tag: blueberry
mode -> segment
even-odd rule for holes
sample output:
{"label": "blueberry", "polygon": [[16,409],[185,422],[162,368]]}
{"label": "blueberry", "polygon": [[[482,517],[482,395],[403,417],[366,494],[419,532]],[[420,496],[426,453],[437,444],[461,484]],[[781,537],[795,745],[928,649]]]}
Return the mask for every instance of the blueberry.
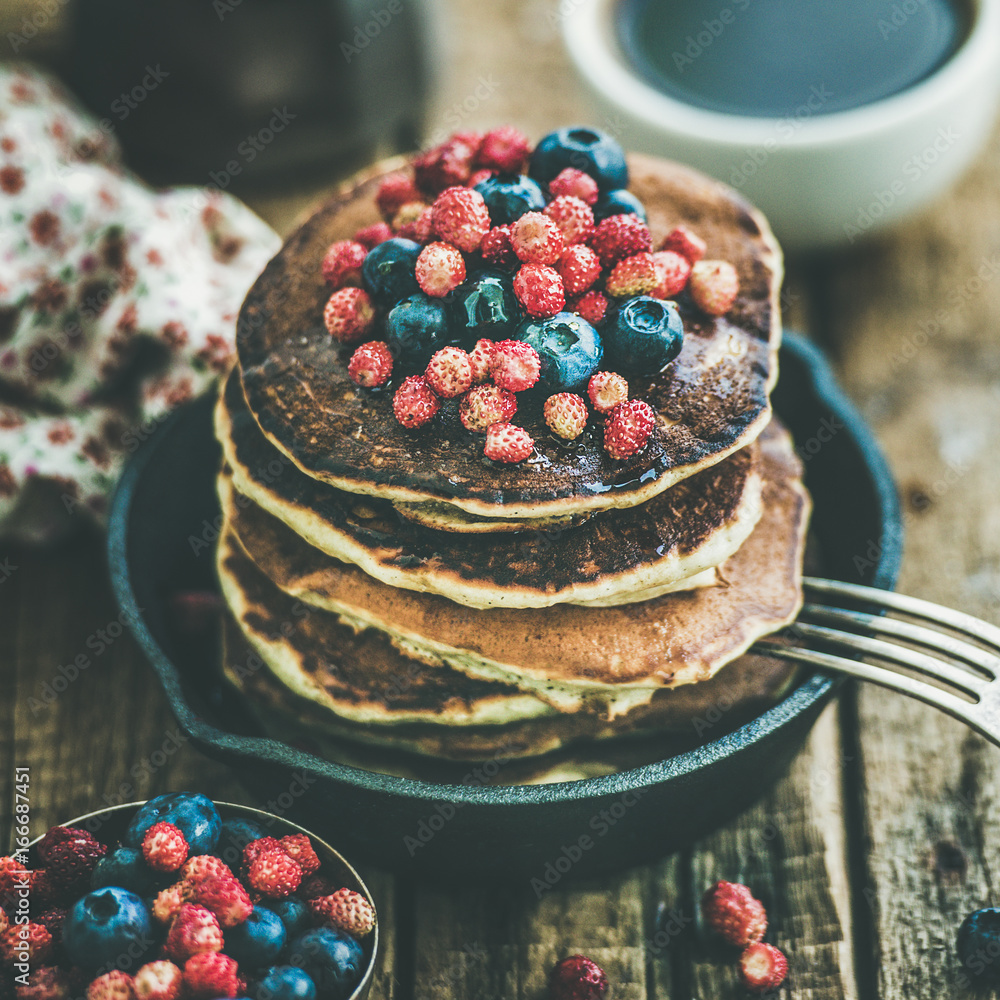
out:
{"label": "blueberry", "polygon": [[240,817],[232,817],[223,821],[219,838],[213,853],[222,860],[232,869],[236,870],[241,862],[243,851],[247,844],[267,835],[267,831],[259,824],[252,820]]}
{"label": "blueberry", "polygon": [[285,945],[287,932],[281,918],[270,909],[260,906],[255,906],[249,917],[244,922],[224,931],[225,946],[224,951],[238,962],[240,966],[255,967],[266,966],[275,961]]}
{"label": "blueberry", "polygon": [[420,290],[415,275],[415,265],[422,248],[419,244],[411,240],[397,237],[385,241],[370,250],[365,257],[362,266],[362,282],[376,303],[387,308]]}
{"label": "blueberry", "polygon": [[117,968],[134,969],[143,964],[143,958],[154,946],[149,913],[145,904],[137,895],[121,887],[105,887],[92,892],[80,899],[67,914],[62,933],[63,946],[72,963],[88,970]]}
{"label": "blueberry", "polygon": [[310,911],[304,901],[294,896],[290,896],[281,900],[273,901],[270,906],[271,910],[278,915],[285,927],[289,939],[298,935],[309,929],[312,923]]}
{"label": "blueberry", "polygon": [[575,390],[584,385],[598,368],[604,353],[601,337],[590,323],[575,313],[561,312],[550,318],[525,320],[517,330],[514,337],[531,345],[539,354],[541,366],[538,386],[548,394]]}
{"label": "blueberry", "polygon": [[419,291],[394,306],[388,314],[385,324],[385,338],[391,354],[403,367],[424,368],[434,353],[450,341],[450,326],[445,305],[440,299],[430,297]]}
{"label": "blueberry", "polygon": [[987,908],[972,912],[966,917],[958,932],[956,946],[959,959],[963,967],[975,980],[984,985],[1000,985],[1000,908]]}
{"label": "blueberry", "polygon": [[476,189],[483,197],[489,211],[492,224],[498,226],[513,222],[529,211],[541,211],[545,206],[545,196],[539,184],[528,176],[513,174],[497,174],[476,185]]}
{"label": "blueberry", "polygon": [[289,950],[289,959],[303,969],[316,985],[318,995],[325,1000],[345,1000],[363,976],[365,960],[361,945],[350,935],[338,930],[324,927],[308,931],[293,942]]}
{"label": "blueberry", "polygon": [[613,215],[624,214],[635,214],[643,222],[647,221],[646,211],[642,203],[636,196],[626,189],[614,189],[600,196],[593,209],[596,222]]}
{"label": "blueberry", "polygon": [[110,886],[122,887],[140,896],[147,895],[153,891],[156,883],[155,875],[146,864],[141,850],[128,847],[119,847],[101,859],[91,874],[91,889],[98,889]]}
{"label": "blueberry", "polygon": [[613,318],[606,325],[604,335],[605,346],[610,367],[624,375],[646,375],[658,372],[677,356],[683,344],[684,333],[682,320],[674,303],[647,296],[636,296],[623,303]]}
{"label": "blueberry", "polygon": [[548,134],[537,145],[532,155],[529,170],[530,176],[539,182],[546,184],[565,168],[571,167],[589,174],[597,183],[601,192],[628,187],[628,171],[623,150],[615,140],[598,130],[585,127],[567,127]]}
{"label": "blueberry", "polygon": [[306,972],[294,966],[274,966],[269,968],[263,978],[258,981],[255,992],[257,1000],[315,1000],[317,992],[315,984]]}
{"label": "blueberry", "polygon": [[189,845],[191,856],[211,853],[219,838],[222,822],[212,801],[201,793],[172,793],[155,797],[143,805],[137,812],[130,823],[123,838],[123,844],[138,849],[145,834],[151,826],[160,821],[171,823],[181,829]]}
{"label": "blueberry", "polygon": [[448,298],[447,303],[450,326],[453,334],[464,346],[471,348],[480,337],[497,341],[509,338],[522,319],[524,314],[514,292],[512,276],[500,270],[491,268],[478,271],[468,277],[465,282],[456,288]]}

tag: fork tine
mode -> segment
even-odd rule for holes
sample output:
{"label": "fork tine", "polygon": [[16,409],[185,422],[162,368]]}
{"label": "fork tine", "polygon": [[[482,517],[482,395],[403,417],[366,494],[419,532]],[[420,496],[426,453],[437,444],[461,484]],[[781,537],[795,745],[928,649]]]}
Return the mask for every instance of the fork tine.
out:
{"label": "fork tine", "polygon": [[910,696],[942,710],[971,726],[996,743],[1000,743],[1000,735],[987,728],[973,713],[975,705],[922,680],[898,673],[883,666],[870,664],[823,652],[786,645],[775,640],[763,639],[754,644],[754,650],[818,667],[839,674],[844,674],[860,679],[865,680]]}
{"label": "fork tine", "polygon": [[796,634],[807,639],[815,639],[845,647],[855,652],[867,654],[880,660],[884,660],[944,682],[977,700],[990,682],[972,672],[943,660],[898,644],[797,621],[793,627]]}
{"label": "fork tine", "polygon": [[971,615],[924,600],[889,591],[822,578],[804,577],[803,582],[805,589],[839,598],[846,597],[894,611],[938,625],[944,625],[991,647],[1000,653],[1000,629]]}
{"label": "fork tine", "polygon": [[895,618],[815,604],[805,604],[800,612],[809,618],[854,628],[866,628],[876,633],[902,639],[944,654],[978,670],[990,680],[1000,676],[1000,658],[953,635]]}

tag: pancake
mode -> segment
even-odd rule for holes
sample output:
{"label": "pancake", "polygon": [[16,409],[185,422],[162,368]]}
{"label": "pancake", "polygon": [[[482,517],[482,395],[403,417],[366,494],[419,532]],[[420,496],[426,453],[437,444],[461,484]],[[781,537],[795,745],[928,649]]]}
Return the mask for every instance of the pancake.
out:
{"label": "pancake", "polygon": [[339,717],[355,723],[388,725],[429,718],[446,725],[495,724],[554,713],[547,704],[502,682],[481,680],[439,665],[432,670],[398,652],[385,634],[373,629],[356,630],[335,616],[281,593],[246,555],[229,532],[221,533],[217,551],[217,568],[223,596],[243,635],[280,680],[301,697],[322,705]]}
{"label": "pancake", "polygon": [[[446,725],[434,721],[398,722],[390,726],[358,724],[342,717],[327,704],[298,694],[278,679],[232,618],[224,621],[224,670],[227,681],[242,695],[247,708],[267,734],[328,759],[373,770],[436,781],[462,781],[464,776],[448,762],[493,760],[500,764],[495,774],[486,773],[481,782],[512,783],[566,780],[614,771],[647,760],[659,759],[703,741],[707,732],[718,737],[720,725],[732,729],[773,705],[787,690],[797,672],[793,664],[775,658],[749,654],[738,659],[709,682],[657,693],[649,704],[612,723],[593,713],[542,716],[495,725]],[[293,602],[278,599],[269,631],[271,649],[283,645],[304,660],[309,656],[299,632],[281,636],[280,619]],[[424,669],[420,664],[403,665],[402,676],[418,678]],[[572,751],[553,758],[553,752],[565,746]],[[334,651],[333,660],[344,654],[342,644]],[[655,737],[638,747],[639,736]],[[407,753],[436,760],[407,759]]]}
{"label": "pancake", "polygon": [[800,482],[801,467],[787,433],[774,423],[760,440],[764,474],[763,515],[751,536],[720,570],[724,584],[604,609],[562,605],[537,609],[494,608],[472,612],[438,595],[420,594],[386,586],[349,564],[339,563],[309,546],[285,525],[252,504],[227,502],[225,509],[241,545],[274,583],[293,598],[335,613],[359,628],[373,627],[391,636],[397,647],[478,678],[514,685],[564,712],[578,712],[583,705],[598,706],[614,717],[650,700],[657,689],[705,681],[763,635],[792,622],[801,605],[801,569],[809,501]]}
{"label": "pancake", "polygon": [[577,448],[568,448],[543,427],[540,400],[519,399],[518,420],[536,440],[536,455],[512,466],[483,459],[481,443],[462,429],[453,404],[442,407],[444,415],[417,432],[402,429],[393,416],[388,393],[360,389],[347,377],[347,348],[337,348],[324,329],[321,315],[329,292],[319,271],[326,246],[379,219],[373,199],[381,177],[404,164],[392,161],[347,185],[293,234],[253,286],[240,313],[237,335],[239,362],[247,402],[265,436],[306,475],[338,489],[408,503],[445,502],[478,517],[539,518],[638,505],[744,447],[759,435],[770,416],[769,392],[776,378],[780,325],[778,295],[781,278],[781,253],[763,217],[730,188],[671,162],[638,155],[630,157],[630,190],[645,204],[655,244],[678,223],[687,223],[707,241],[709,257],[729,260],[738,270],[742,291],[727,317],[711,318],[695,308],[684,292],[677,300],[686,328],[682,353],[659,374],[632,379],[631,394],[649,402],[659,417],[647,448],[623,462],[611,459],[592,435]]}
{"label": "pancake", "polygon": [[469,534],[519,533],[538,530],[546,531],[558,528],[571,527],[586,520],[590,515],[586,513],[571,515],[544,517],[531,519],[503,517],[487,518],[472,515],[450,504],[441,502],[429,502],[417,504],[393,502],[393,507],[400,515],[421,525],[439,530]]}
{"label": "pancake", "polygon": [[567,604],[612,606],[698,585],[697,576],[721,564],[743,544],[761,515],[761,482],[758,447],[752,445],[636,507],[603,512],[574,527],[541,529],[528,535],[469,535],[429,529],[400,516],[391,503],[336,490],[304,475],[267,442],[247,409],[235,370],[229,377],[216,412],[216,429],[237,490],[286,524],[313,547],[342,562],[353,563],[377,581],[404,590],[438,594],[466,607],[522,609]]}

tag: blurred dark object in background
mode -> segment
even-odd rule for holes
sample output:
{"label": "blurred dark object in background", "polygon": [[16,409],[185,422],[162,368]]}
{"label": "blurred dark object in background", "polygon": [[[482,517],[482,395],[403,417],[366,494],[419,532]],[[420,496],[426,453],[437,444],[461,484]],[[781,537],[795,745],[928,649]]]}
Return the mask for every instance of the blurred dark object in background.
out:
{"label": "blurred dark object in background", "polygon": [[71,87],[123,145],[130,166],[152,183],[198,183],[239,191],[342,173],[379,153],[416,147],[429,83],[430,5],[434,0],[136,0],[77,0],[73,5],[68,73]]}

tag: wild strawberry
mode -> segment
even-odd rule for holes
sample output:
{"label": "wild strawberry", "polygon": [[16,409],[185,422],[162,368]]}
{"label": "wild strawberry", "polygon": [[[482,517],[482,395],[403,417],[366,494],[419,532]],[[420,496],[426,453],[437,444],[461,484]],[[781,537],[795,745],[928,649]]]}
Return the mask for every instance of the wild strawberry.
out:
{"label": "wild strawberry", "polygon": [[567,245],[580,244],[585,243],[593,234],[595,225],[593,211],[586,202],[573,196],[562,195],[553,199],[545,208],[545,214],[557,224],[563,235]]}
{"label": "wild strawberry", "polygon": [[496,172],[488,168],[479,168],[472,173],[466,183],[466,187],[474,188],[480,183],[491,178]]}
{"label": "wild strawberry", "polygon": [[603,293],[595,290],[589,290],[568,304],[569,310],[575,312],[595,326],[599,325],[605,320],[609,306],[609,301]]}
{"label": "wild strawberry", "polygon": [[393,237],[393,232],[390,226],[385,222],[378,222],[358,230],[354,235],[354,241],[369,249]]}
{"label": "wild strawberry", "polygon": [[550,974],[548,983],[550,1000],[603,1000],[608,988],[607,976],[601,968],[590,959],[582,955],[573,955],[557,963]]}
{"label": "wild strawberry", "polygon": [[0,901],[4,900],[16,890],[28,884],[29,880],[29,872],[15,856],[0,857]]}
{"label": "wild strawberry", "polygon": [[416,223],[429,206],[423,201],[414,201],[403,204],[391,220],[391,228],[397,236],[408,227]]}
{"label": "wild strawberry", "polygon": [[514,394],[495,385],[477,385],[462,398],[459,409],[459,417],[464,427],[471,432],[485,433],[492,424],[508,421],[516,412],[517,404]]}
{"label": "wild strawberry", "polygon": [[523,428],[504,422],[492,424],[487,430],[484,451],[485,456],[491,460],[507,463],[517,463],[529,457],[533,453],[534,441]]}
{"label": "wild strawberry", "polygon": [[322,875],[318,874],[304,878],[297,893],[302,899],[307,901],[311,899],[330,894],[334,891],[336,887],[329,879]]}
{"label": "wild strawberry", "polygon": [[334,292],[330,297],[324,310],[324,323],[328,331],[334,339],[347,344],[355,343],[365,338],[373,324],[376,316],[375,309],[367,292],[361,288],[345,287]]}
{"label": "wild strawberry", "polygon": [[320,859],[316,853],[308,836],[304,834],[292,834],[281,838],[280,843],[286,852],[300,867],[304,877],[313,874],[318,871],[321,865]]}
{"label": "wild strawberry", "polygon": [[575,244],[568,247],[554,266],[562,279],[566,294],[572,296],[580,295],[593,286],[601,274],[601,263],[596,253],[590,248],[582,244]]}
{"label": "wild strawberry", "polygon": [[362,243],[351,240],[340,240],[331,244],[324,255],[321,267],[323,276],[327,283],[335,289],[350,285],[361,286],[361,267],[368,249]]}
{"label": "wild strawberry", "polygon": [[487,381],[490,377],[495,356],[495,342],[484,338],[478,340],[472,352],[468,355],[472,371],[473,385],[478,385]]}
{"label": "wild strawberry", "polygon": [[401,238],[406,238],[423,245],[431,241],[433,237],[433,211],[431,206],[426,206],[418,218],[401,226],[396,235]]}
{"label": "wild strawberry", "polygon": [[186,886],[182,881],[161,890],[154,899],[151,907],[151,911],[155,919],[162,923],[169,923],[178,913],[185,900]]}
{"label": "wild strawberry", "polygon": [[466,268],[464,258],[457,248],[446,243],[438,242],[431,242],[424,247],[417,259],[415,267],[415,276],[421,290],[431,297],[443,297],[453,290],[466,278]]}
{"label": "wild strawberry", "polygon": [[561,278],[556,270],[546,265],[534,263],[526,263],[520,268],[515,276],[513,284],[516,297],[526,311],[533,317],[540,318],[552,316],[561,311],[565,304],[565,290]]}
{"label": "wild strawberry", "polygon": [[97,977],[88,985],[85,996],[87,1000],[134,1000],[134,982],[131,976],[124,972],[116,969]]}
{"label": "wild strawberry", "polygon": [[417,156],[413,162],[416,183],[419,188],[434,196],[450,186],[466,184],[472,172],[473,160],[482,140],[481,136],[474,132],[456,132],[441,144]]}
{"label": "wild strawberry", "polygon": [[243,868],[246,869],[260,854],[284,850],[279,840],[270,836],[265,836],[249,842],[245,846],[242,854]]}
{"label": "wild strawberry", "polygon": [[[22,981],[16,984],[12,994],[4,994],[4,996],[14,996],[18,1000],[70,1000],[71,990],[68,976],[63,970],[52,966],[38,966],[30,969],[26,984]],[[80,992],[75,992],[71,994],[78,997]]]}
{"label": "wild strawberry", "polygon": [[61,940],[62,930],[68,911],[64,908],[51,908],[41,913],[37,918],[37,922],[46,928],[50,933],[54,946],[58,946]]}
{"label": "wild strawberry", "polygon": [[375,197],[376,204],[383,217],[387,222],[393,219],[401,206],[409,202],[421,201],[422,197],[411,177],[402,173],[392,173],[382,179]]}
{"label": "wild strawberry", "polygon": [[89,837],[64,840],[52,846],[48,852],[48,861],[45,870],[48,879],[58,893],[71,894],[87,886],[90,876],[97,864],[107,851],[106,846]]}
{"label": "wild strawberry", "polygon": [[247,880],[251,888],[270,898],[283,898],[291,895],[300,884],[302,877],[302,871],[298,864],[283,850],[269,852],[259,855],[250,865],[247,872]]}
{"label": "wild strawberry", "polygon": [[77,842],[83,844],[98,844],[92,833],[84,829],[65,826],[55,826],[50,828],[40,840],[36,848],[37,856],[44,864],[48,864],[52,859],[52,851],[56,846],[70,842]]}
{"label": "wild strawberry", "polygon": [[235,960],[226,955],[213,953],[200,953],[194,955],[185,962],[183,970],[183,983],[185,995],[192,1000],[209,1000],[209,998],[231,998],[237,996],[238,986],[238,966]]}
{"label": "wild strawberry", "polygon": [[0,936],[7,930],[10,925],[10,921],[5,911],[0,907]]}
{"label": "wild strawberry", "polygon": [[164,944],[164,954],[178,963],[182,963],[196,953],[221,951],[224,945],[223,933],[217,917],[205,907],[191,903],[184,903],[172,922]]}
{"label": "wild strawberry", "polygon": [[434,232],[443,240],[468,253],[478,249],[491,224],[488,210],[481,194],[473,189],[458,187],[450,187],[440,193],[432,205],[432,221]]}
{"label": "wild strawberry", "polygon": [[691,265],[689,261],[677,252],[668,250],[653,253],[652,258],[658,282],[650,294],[661,299],[670,299],[681,292],[686,285],[691,272]]}
{"label": "wild strawberry", "polygon": [[657,275],[652,254],[647,251],[625,258],[615,264],[605,283],[605,290],[608,295],[617,298],[627,298],[650,293],[657,285]]}
{"label": "wild strawberry", "polygon": [[220,858],[213,855],[198,855],[188,859],[183,866],[181,873],[184,879],[190,879],[209,876],[232,877],[234,874],[228,865]]}
{"label": "wild strawberry", "polygon": [[599,189],[596,181],[583,171],[569,167],[564,169],[549,182],[548,188],[550,196],[554,199],[561,196],[577,197],[591,207],[598,201]]}
{"label": "wild strawberry", "polygon": [[619,374],[614,372],[599,371],[590,378],[588,385],[588,396],[595,410],[601,414],[608,414],[620,403],[627,401],[629,389],[627,381]]}
{"label": "wild strawberry", "polygon": [[433,418],[440,407],[440,400],[427,383],[423,376],[408,376],[396,391],[393,400],[393,409],[397,421],[405,427],[413,429],[422,426]]}
{"label": "wild strawberry", "polygon": [[0,960],[8,964],[23,961],[26,953],[28,962],[35,965],[46,964],[53,951],[52,935],[42,924],[33,922],[22,924],[12,924],[0,937]]}
{"label": "wild strawberry", "polygon": [[501,388],[514,392],[521,392],[534,386],[538,380],[541,368],[539,354],[532,346],[520,341],[506,340],[495,344],[492,374],[494,383]]}
{"label": "wild strawberry", "polygon": [[363,938],[373,929],[375,921],[375,914],[371,905],[364,896],[347,888],[343,888],[330,895],[311,900],[308,905],[311,912],[318,922],[333,926],[357,938]]}
{"label": "wild strawberry", "polygon": [[393,358],[386,343],[379,341],[372,341],[361,345],[354,351],[348,364],[348,375],[355,384],[367,388],[377,387],[385,384],[390,378],[393,367]]}
{"label": "wild strawberry", "polygon": [[624,459],[641,451],[647,444],[655,425],[655,413],[645,401],[633,399],[617,405],[610,413],[605,421],[604,442],[604,449],[613,458],[617,460]]}
{"label": "wild strawberry", "polygon": [[480,247],[480,251],[484,261],[498,267],[506,267],[517,266],[519,262],[511,244],[511,224],[491,228],[484,237]]}
{"label": "wild strawberry", "polygon": [[662,242],[659,249],[663,251],[674,251],[686,259],[692,266],[704,257],[706,250],[706,243],[686,226],[680,225],[672,230]]}
{"label": "wild strawberry", "polygon": [[762,903],[756,899],[745,885],[720,881],[708,889],[703,895],[701,901],[701,912],[707,926],[733,945],[744,946],[760,941],[767,930],[767,917]]}
{"label": "wild strawberry", "polygon": [[431,357],[424,374],[425,381],[436,394],[444,398],[454,398],[466,392],[473,385],[472,367],[467,353],[458,347],[448,346],[439,350]]}
{"label": "wild strawberry", "polygon": [[740,956],[739,969],[740,978],[744,986],[753,993],[765,993],[776,989],[784,980],[787,974],[788,964],[785,955],[774,946],[761,942],[756,942],[747,947]]}
{"label": "wild strawberry", "polygon": [[183,984],[183,975],[181,969],[171,961],[159,960],[144,964],[135,974],[133,986],[136,1000],[178,1000]]}
{"label": "wild strawberry", "polygon": [[587,422],[588,414],[585,402],[579,395],[565,392],[550,396],[546,399],[543,409],[543,416],[548,427],[557,435],[567,440],[574,440],[584,431]]}
{"label": "wild strawberry", "polygon": [[175,871],[181,867],[187,858],[189,851],[189,846],[182,831],[175,825],[162,821],[154,824],[146,833],[142,842],[143,856],[148,866],[156,871],[167,872]]}
{"label": "wild strawberry", "polygon": [[247,920],[253,909],[253,904],[245,888],[236,877],[231,875],[210,875],[196,876],[186,883],[185,894],[186,901],[205,908],[217,918],[220,926],[224,928],[233,927]]}
{"label": "wild strawberry", "polygon": [[688,284],[689,291],[694,302],[701,310],[710,315],[717,316],[725,315],[732,306],[739,292],[739,277],[733,265],[726,261],[718,260],[701,260],[693,265]]}
{"label": "wild strawberry", "polygon": [[606,266],[637,253],[652,251],[652,239],[648,228],[636,215],[627,214],[610,216],[599,222],[588,244],[596,251],[602,262]]}
{"label": "wild strawberry", "polygon": [[530,143],[525,135],[511,125],[504,125],[486,133],[476,153],[474,162],[480,167],[487,167],[496,172],[517,174],[521,173],[531,150]]}
{"label": "wild strawberry", "polygon": [[542,212],[527,212],[513,223],[511,229],[511,245],[518,258],[525,263],[552,264],[556,262],[565,250],[566,241],[561,230],[555,221]]}

